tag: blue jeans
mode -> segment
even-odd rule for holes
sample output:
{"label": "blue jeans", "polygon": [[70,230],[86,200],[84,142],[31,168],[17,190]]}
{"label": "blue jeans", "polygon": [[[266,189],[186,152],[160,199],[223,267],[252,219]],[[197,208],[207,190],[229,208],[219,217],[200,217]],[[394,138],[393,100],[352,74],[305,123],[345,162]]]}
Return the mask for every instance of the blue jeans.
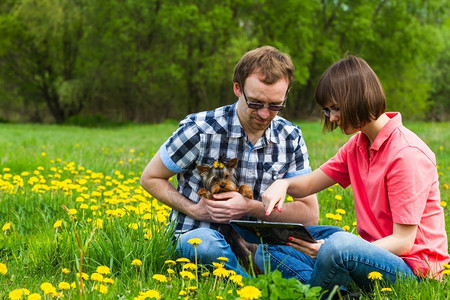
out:
{"label": "blue jeans", "polygon": [[[255,255],[255,263],[259,269],[265,273],[267,271],[279,270],[284,278],[290,278],[294,277],[304,284],[309,282],[315,263],[315,259],[289,246],[283,245],[260,245]],[[335,226],[307,226],[307,229],[316,240],[323,239],[327,240],[329,236],[337,232],[344,231],[340,228]]]}
{"label": "blue jeans", "polygon": [[[319,286],[326,290],[331,291],[336,285],[347,287],[352,280],[360,288],[367,291],[371,290],[372,282],[368,277],[369,273],[375,271],[381,273],[384,280],[394,283],[399,277],[406,277],[414,280],[418,280],[409,266],[404,260],[388,251],[372,244],[353,234],[341,231],[328,230],[329,226],[318,226],[325,227],[323,230],[324,235],[329,235],[325,239],[325,243],[321,245],[319,252],[315,260],[291,247],[281,246],[277,249],[273,246],[269,247],[270,264],[285,260],[279,268],[285,278],[295,277],[303,283],[313,286]],[[261,268],[264,263],[261,259],[262,253],[257,253],[255,259],[257,266]],[[308,227],[315,238],[314,230]]]}
{"label": "blue jeans", "polygon": [[232,251],[229,244],[225,240],[223,235],[216,230],[205,228],[198,228],[180,235],[177,245],[177,253],[182,257],[188,258],[191,262],[195,262],[195,254],[194,247],[188,243],[188,240],[194,238],[198,238],[203,241],[197,245],[197,262],[200,264],[210,265],[214,262],[219,262],[218,257],[224,257],[228,259],[224,267],[229,270],[233,270],[238,274],[247,277],[249,276],[245,269],[240,265],[235,255]]}

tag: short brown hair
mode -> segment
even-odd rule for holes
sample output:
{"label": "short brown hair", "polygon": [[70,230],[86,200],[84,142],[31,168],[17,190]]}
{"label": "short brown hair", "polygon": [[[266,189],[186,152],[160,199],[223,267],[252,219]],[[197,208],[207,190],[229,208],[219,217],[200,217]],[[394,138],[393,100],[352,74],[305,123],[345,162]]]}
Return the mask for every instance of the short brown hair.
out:
{"label": "short brown hair", "polygon": [[[324,73],[319,81],[315,91],[315,100],[317,104],[323,107],[335,102],[340,112],[340,128],[344,133],[350,126],[356,129],[359,129],[369,122],[376,119],[386,111],[386,100],[383,88],[377,76],[364,59],[354,56],[349,56],[338,61],[329,67]],[[338,125],[329,121],[329,117],[323,116],[324,124],[324,130],[333,131]]]}
{"label": "short brown hair", "polygon": [[236,65],[234,72],[233,82],[237,82],[241,88],[244,85],[246,78],[255,73],[262,75],[264,84],[273,84],[284,77],[288,82],[288,89],[290,88],[294,80],[294,76],[295,68],[291,59],[288,54],[281,52],[275,48],[270,46],[264,46],[250,51],[245,54]]}

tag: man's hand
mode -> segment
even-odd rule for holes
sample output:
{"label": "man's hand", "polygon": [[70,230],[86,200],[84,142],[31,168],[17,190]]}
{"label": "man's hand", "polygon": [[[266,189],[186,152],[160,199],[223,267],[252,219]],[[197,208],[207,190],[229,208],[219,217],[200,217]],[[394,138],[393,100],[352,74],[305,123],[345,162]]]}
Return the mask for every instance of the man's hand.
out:
{"label": "man's hand", "polygon": [[247,212],[249,208],[249,199],[245,198],[244,196],[237,192],[226,192],[213,195],[216,200],[212,200],[203,198],[202,199],[206,204],[206,209],[214,222],[219,223],[228,223],[229,220],[236,219],[241,219]]}

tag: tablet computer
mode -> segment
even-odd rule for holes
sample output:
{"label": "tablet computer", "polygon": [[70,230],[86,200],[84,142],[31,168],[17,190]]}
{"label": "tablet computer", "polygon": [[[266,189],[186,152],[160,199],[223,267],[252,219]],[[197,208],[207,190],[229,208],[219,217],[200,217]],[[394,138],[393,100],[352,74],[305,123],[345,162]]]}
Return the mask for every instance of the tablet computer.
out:
{"label": "tablet computer", "polygon": [[273,222],[257,221],[235,220],[230,220],[230,223],[235,230],[249,243],[261,243],[261,238],[263,243],[268,244],[277,244],[286,245],[289,241],[290,236],[314,243],[317,241],[312,236],[305,226],[299,223],[289,223]]}

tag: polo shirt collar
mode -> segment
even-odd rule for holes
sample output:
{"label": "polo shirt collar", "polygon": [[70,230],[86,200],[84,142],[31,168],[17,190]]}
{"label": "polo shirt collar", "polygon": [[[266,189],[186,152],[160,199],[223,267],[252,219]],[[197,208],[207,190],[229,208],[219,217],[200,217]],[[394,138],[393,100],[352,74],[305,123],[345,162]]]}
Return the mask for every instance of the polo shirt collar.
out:
{"label": "polo shirt collar", "polygon": [[[401,114],[398,112],[387,112],[386,114],[390,119],[386,125],[380,130],[375,139],[371,147],[371,149],[375,150],[377,151],[398,127],[402,126],[402,121]],[[368,142],[368,138],[364,135],[362,135],[366,138],[364,138],[364,142],[366,143]]]}
{"label": "polo shirt collar", "polygon": [[[246,137],[246,134],[240,122],[237,111],[237,102],[236,102],[230,106],[230,110],[227,113],[226,118],[228,126],[227,135],[231,138],[239,138]],[[275,129],[275,122],[280,116],[276,116],[269,126],[265,131],[263,136],[263,140],[264,144],[268,144],[269,141],[273,143],[279,143],[279,137],[278,133]]]}

